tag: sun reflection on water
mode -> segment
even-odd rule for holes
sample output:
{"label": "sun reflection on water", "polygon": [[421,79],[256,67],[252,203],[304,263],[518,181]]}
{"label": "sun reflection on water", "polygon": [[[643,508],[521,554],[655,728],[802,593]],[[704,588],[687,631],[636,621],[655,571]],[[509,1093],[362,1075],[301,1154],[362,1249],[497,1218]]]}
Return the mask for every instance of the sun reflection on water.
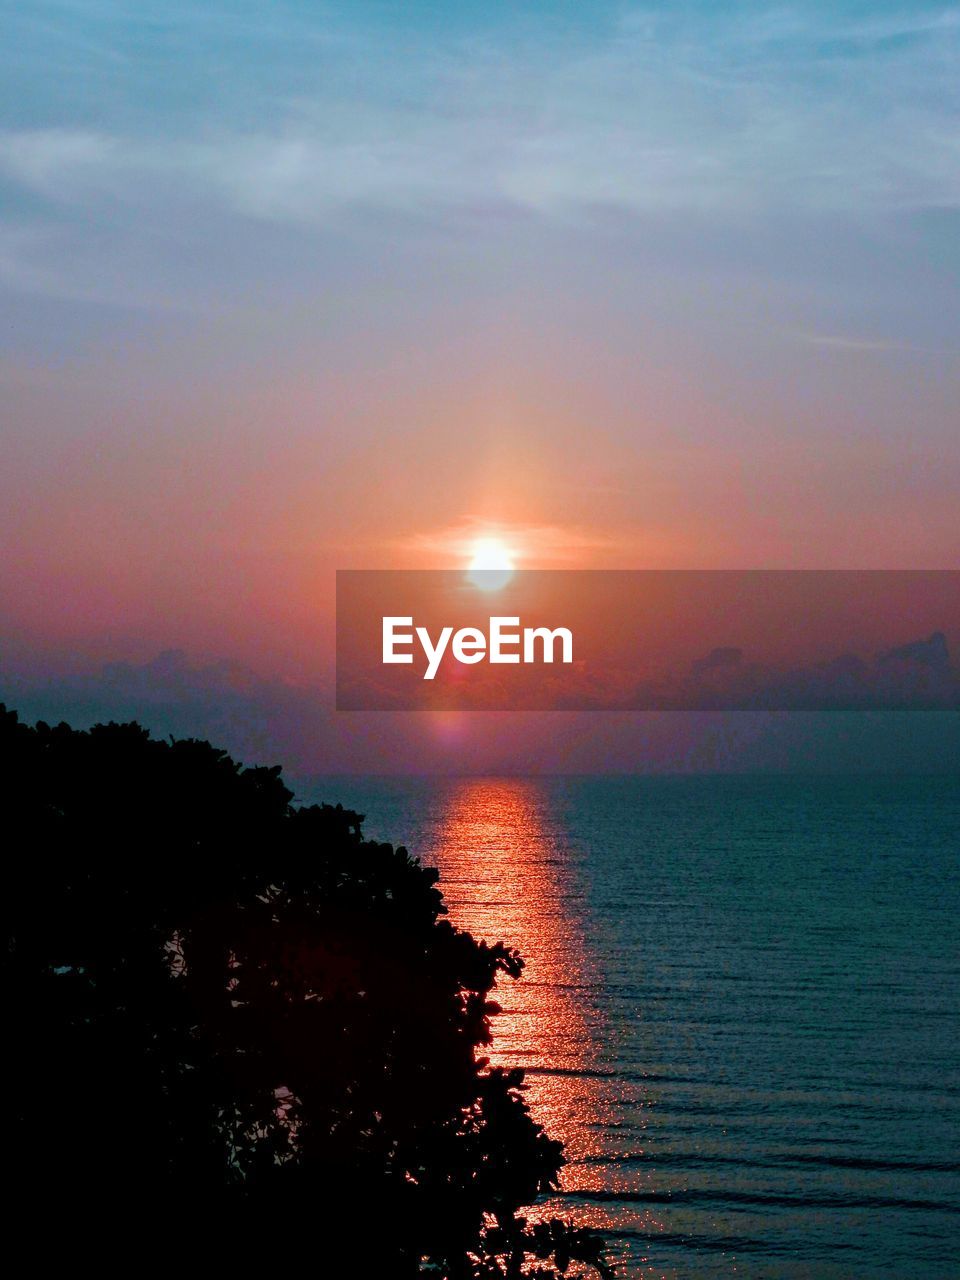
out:
{"label": "sun reflection on water", "polygon": [[[545,1214],[559,1213],[607,1230],[623,1226],[615,1183],[620,1109],[643,1102],[626,1098],[613,1066],[612,1030],[603,1024],[596,995],[603,984],[589,944],[585,902],[574,867],[537,783],[523,779],[463,779],[451,785],[444,798],[429,860],[438,866],[452,922],[489,942],[502,941],[519,949],[527,965],[519,981],[503,979],[496,992],[502,1011],[494,1020],[490,1062],[498,1066],[522,1066],[526,1072],[527,1100],[535,1119],[564,1144],[568,1163],[561,1173],[561,1198],[542,1207]],[[646,1230],[659,1230],[655,1212],[644,1213]],[[635,1171],[626,1177],[632,1190],[640,1179]],[[636,1226],[637,1209],[625,1213]]]}
{"label": "sun reflection on water", "polygon": [[571,1157],[582,1147],[584,1127],[591,1117],[589,1092],[584,1093],[583,1074],[590,1069],[590,1050],[582,1005],[592,982],[580,932],[570,905],[575,892],[542,819],[540,799],[534,786],[521,779],[474,779],[461,781],[448,797],[441,818],[438,847],[435,854],[453,921],[480,938],[519,947],[527,966],[520,981],[502,980],[496,995],[503,1012],[494,1021],[494,1041],[489,1054],[492,1065],[524,1067],[528,1074],[528,1102],[536,1118],[552,1135],[563,1140]]}

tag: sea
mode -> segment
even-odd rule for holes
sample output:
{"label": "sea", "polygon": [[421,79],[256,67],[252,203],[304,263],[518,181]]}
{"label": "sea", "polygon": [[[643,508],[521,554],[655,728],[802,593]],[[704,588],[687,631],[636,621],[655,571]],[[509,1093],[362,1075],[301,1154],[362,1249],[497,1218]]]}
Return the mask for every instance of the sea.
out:
{"label": "sea", "polygon": [[384,778],[343,776],[299,783],[298,800],[339,802],[364,814],[367,836],[401,845],[439,871],[451,920],[480,938],[516,945],[527,962],[522,978],[500,982],[491,1058],[525,1068],[531,1111],[568,1152],[560,1192],[537,1209],[601,1228],[622,1276],[699,1280],[835,1280],[960,1278],[960,779],[945,777],[801,777],[773,776]]}

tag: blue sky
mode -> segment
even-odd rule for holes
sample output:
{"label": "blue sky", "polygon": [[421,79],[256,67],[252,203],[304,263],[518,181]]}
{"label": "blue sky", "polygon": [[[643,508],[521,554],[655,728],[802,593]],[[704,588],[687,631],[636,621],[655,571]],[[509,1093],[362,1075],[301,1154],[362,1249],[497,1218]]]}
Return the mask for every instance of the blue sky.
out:
{"label": "blue sky", "polygon": [[[472,238],[474,250],[496,256],[512,232],[516,256],[527,253],[526,230],[543,226],[578,252],[578,238],[617,223],[664,258],[695,252],[721,273],[768,277],[800,270],[835,276],[839,303],[850,287],[874,288],[875,262],[850,250],[857,237],[872,238],[915,267],[917,289],[956,271],[960,152],[956,126],[960,78],[960,8],[940,5],[346,5],[342,6],[80,3],[7,6],[2,72],[0,280],[17,293],[108,306],[197,309],[226,290],[243,298],[299,270],[302,238],[347,237],[346,256],[435,233]],[[812,340],[955,348],[956,330],[909,312],[908,292],[897,281],[898,315],[837,315],[850,334],[817,317]],[[258,264],[256,246],[275,259]]]}

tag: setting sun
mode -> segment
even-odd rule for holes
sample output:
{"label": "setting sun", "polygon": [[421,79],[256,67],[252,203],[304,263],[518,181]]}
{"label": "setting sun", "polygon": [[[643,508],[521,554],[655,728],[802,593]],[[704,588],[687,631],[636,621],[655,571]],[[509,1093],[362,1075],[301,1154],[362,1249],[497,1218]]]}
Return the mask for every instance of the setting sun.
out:
{"label": "setting sun", "polygon": [[514,567],[514,559],[513,554],[499,538],[486,537],[477,540],[474,546],[471,561],[469,567],[470,571],[511,571]]}
{"label": "setting sun", "polygon": [[493,537],[484,537],[476,540],[473,546],[467,577],[472,584],[483,590],[496,590],[503,586],[511,577],[515,568],[514,554],[500,539]]}

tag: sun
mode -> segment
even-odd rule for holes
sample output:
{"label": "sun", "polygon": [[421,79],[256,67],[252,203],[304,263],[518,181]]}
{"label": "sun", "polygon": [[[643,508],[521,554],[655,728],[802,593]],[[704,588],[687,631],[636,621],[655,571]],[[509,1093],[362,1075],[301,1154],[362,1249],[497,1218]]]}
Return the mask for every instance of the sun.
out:
{"label": "sun", "polygon": [[515,567],[515,556],[511,549],[501,540],[495,537],[481,537],[474,542],[467,574],[468,581],[482,590],[495,590],[505,585],[512,577]]}
{"label": "sun", "polygon": [[477,540],[474,544],[472,550],[472,557],[469,567],[470,571],[512,571],[514,567],[514,557],[512,552],[500,539],[493,537],[485,537]]}

